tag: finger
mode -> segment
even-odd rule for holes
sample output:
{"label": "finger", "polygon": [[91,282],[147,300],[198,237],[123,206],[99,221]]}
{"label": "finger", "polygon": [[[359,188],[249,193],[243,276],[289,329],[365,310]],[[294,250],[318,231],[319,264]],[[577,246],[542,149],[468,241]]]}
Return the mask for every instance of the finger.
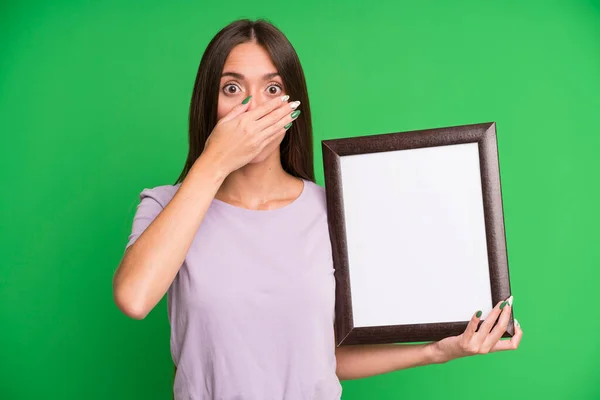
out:
{"label": "finger", "polygon": [[[496,304],[496,305],[488,315],[483,322],[480,327],[477,333],[484,337],[488,335],[497,319],[502,309],[499,307],[504,307],[506,301],[502,301]],[[483,341],[483,338],[480,338],[481,342]]]}
{"label": "finger", "polygon": [[515,318],[514,322],[515,328],[515,333],[510,340],[501,340],[497,341],[495,345],[491,348],[490,352],[502,351],[513,350],[517,349],[520,343],[522,338],[523,332],[517,320]]}
{"label": "finger", "polygon": [[260,119],[272,111],[279,107],[289,99],[288,94],[283,96],[277,97],[253,109],[246,112],[244,117],[251,121],[256,121]]}
{"label": "finger", "polygon": [[482,313],[481,311],[477,311],[472,317],[468,324],[464,333],[463,332],[463,336],[466,342],[470,341],[477,329]]}
{"label": "finger", "polygon": [[247,110],[250,104],[252,96],[248,96],[243,102],[239,104],[234,107],[223,117],[217,122],[217,125],[231,120],[243,113]]}
{"label": "finger", "polygon": [[270,149],[272,151],[280,144],[284,137],[286,133],[287,129],[282,128],[274,134],[267,138],[262,140],[256,150],[255,154],[258,154],[266,149]]}
{"label": "finger", "polygon": [[286,133],[289,128],[284,127],[272,134],[267,138],[265,140],[263,147],[267,147],[271,145],[272,143],[283,139],[283,137]]}
{"label": "finger", "polygon": [[509,322],[512,308],[511,303],[513,299],[509,298],[508,303],[503,309],[496,325],[491,331],[485,338],[481,347],[481,348],[490,350],[501,338],[505,332]]}
{"label": "finger", "polygon": [[262,133],[265,137],[265,140],[269,140],[273,136],[280,132],[282,128],[285,130],[289,129],[291,123],[301,114],[301,110],[296,110],[291,113],[290,114],[288,110],[286,113],[281,119],[265,129]]}
{"label": "finger", "polygon": [[[299,101],[294,101],[290,103],[284,103],[278,108],[277,108],[259,120],[254,123],[254,129],[259,132],[264,130],[275,124],[280,121],[287,116],[291,117],[295,110],[299,107],[300,103]],[[286,126],[292,120],[290,120],[286,121],[283,121]],[[295,120],[295,117],[291,118]],[[278,130],[277,126],[275,129]]]}

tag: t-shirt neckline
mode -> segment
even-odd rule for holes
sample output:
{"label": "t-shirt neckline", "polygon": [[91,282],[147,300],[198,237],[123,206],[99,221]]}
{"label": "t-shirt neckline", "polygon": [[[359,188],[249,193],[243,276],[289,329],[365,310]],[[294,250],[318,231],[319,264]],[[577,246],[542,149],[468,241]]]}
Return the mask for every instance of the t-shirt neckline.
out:
{"label": "t-shirt neckline", "polygon": [[283,206],[274,209],[266,210],[257,210],[241,207],[213,198],[212,204],[220,208],[243,214],[262,215],[272,215],[287,212],[297,207],[303,200],[306,197],[308,189],[308,182],[305,178],[300,178],[303,182],[303,186],[302,190],[298,196],[291,202]]}

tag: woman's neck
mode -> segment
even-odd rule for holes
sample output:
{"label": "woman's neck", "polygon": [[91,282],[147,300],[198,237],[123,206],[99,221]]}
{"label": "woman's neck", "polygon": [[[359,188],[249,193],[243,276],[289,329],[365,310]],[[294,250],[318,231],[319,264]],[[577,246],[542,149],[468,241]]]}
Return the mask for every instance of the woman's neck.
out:
{"label": "woman's neck", "polygon": [[280,206],[295,199],[301,193],[303,185],[299,179],[292,176],[284,170],[279,159],[269,158],[262,162],[249,164],[229,174],[219,189],[215,197],[219,200],[235,205],[251,209],[261,209]]}

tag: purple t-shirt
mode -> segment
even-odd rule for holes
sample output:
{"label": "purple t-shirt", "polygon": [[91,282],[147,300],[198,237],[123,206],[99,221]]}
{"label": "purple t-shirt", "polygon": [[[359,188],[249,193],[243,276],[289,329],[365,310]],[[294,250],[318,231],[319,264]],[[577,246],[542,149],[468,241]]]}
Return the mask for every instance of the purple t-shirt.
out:
{"label": "purple t-shirt", "polygon": [[[174,386],[175,400],[223,399],[231,400],[340,400],[342,388],[336,374],[334,326],[335,281],[326,210],[325,189],[310,181],[304,179],[304,188],[300,196],[290,204],[274,210],[249,210],[213,199],[182,266],[167,293],[168,313],[171,329],[171,353],[177,369]],[[180,184],[160,186],[142,190],[127,247],[132,244],[173,197]]]}

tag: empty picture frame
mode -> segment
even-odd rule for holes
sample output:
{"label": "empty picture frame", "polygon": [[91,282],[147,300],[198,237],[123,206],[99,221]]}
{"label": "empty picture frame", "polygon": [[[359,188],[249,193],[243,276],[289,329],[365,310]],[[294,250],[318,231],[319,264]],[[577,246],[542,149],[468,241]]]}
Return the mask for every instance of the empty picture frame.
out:
{"label": "empty picture frame", "polygon": [[[392,343],[434,341],[450,336],[461,334],[474,314],[481,309],[483,321],[497,303],[510,297],[510,290],[495,123],[486,123],[322,141],[328,219],[336,282],[335,324],[337,345]],[[514,333],[512,310],[510,321],[504,337],[511,337]]]}

